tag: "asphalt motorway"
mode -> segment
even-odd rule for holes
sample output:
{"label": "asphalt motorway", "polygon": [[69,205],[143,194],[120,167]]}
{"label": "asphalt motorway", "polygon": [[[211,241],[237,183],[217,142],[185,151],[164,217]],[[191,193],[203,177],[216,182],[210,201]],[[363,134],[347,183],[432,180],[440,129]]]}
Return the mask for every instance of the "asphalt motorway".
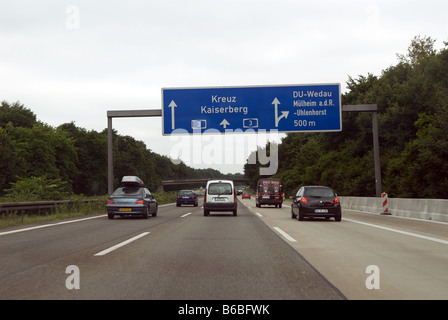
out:
{"label": "asphalt motorway", "polygon": [[256,208],[253,199],[239,199],[238,216],[234,217],[231,213],[216,213],[204,218],[200,202],[199,207],[167,205],[160,206],[158,216],[147,219],[131,218],[108,220],[106,215],[101,215],[58,222],[11,228],[0,230],[0,299],[45,299],[216,300],[338,300],[342,299],[381,300],[427,299],[448,300],[448,224],[367,213],[343,209],[341,222],[319,219],[300,221],[291,218],[290,207],[286,202],[282,208],[266,207]]}
{"label": "asphalt motorway", "polygon": [[282,209],[265,206],[256,209],[254,200],[244,199],[242,203],[267,225],[275,230],[298,252],[349,299],[376,300],[448,300],[448,223],[406,218],[344,209],[342,202],[342,222],[335,222],[333,218],[327,220],[320,218],[302,221],[291,219],[290,206],[285,202]]}
{"label": "asphalt motorway", "polygon": [[168,205],[160,206],[158,216],[147,219],[131,218],[117,218],[111,221],[104,215],[69,220],[62,223],[50,223],[12,228],[0,230],[0,299],[97,299],[230,300],[249,300],[345,299],[344,295],[275,230],[268,225],[247,206],[240,202],[236,218],[230,213],[214,213],[204,218],[201,204],[197,207]]}

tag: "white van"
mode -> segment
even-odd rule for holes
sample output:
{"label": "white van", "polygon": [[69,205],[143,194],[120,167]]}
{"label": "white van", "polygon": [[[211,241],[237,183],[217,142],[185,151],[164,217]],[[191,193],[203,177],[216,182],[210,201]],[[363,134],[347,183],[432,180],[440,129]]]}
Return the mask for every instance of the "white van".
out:
{"label": "white van", "polygon": [[210,211],[229,211],[233,212],[233,216],[237,216],[237,199],[233,181],[229,180],[209,180],[207,183],[204,198],[204,216],[208,216],[210,213]]}

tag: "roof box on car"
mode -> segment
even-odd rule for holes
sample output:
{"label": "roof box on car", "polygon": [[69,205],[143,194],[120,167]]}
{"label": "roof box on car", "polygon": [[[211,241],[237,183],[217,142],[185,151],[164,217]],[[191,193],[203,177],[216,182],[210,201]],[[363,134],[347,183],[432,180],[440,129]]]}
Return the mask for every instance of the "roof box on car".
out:
{"label": "roof box on car", "polygon": [[144,185],[143,181],[138,177],[136,176],[123,176],[122,180],[121,182],[122,186],[127,186],[132,187],[130,186],[137,187],[143,187]]}

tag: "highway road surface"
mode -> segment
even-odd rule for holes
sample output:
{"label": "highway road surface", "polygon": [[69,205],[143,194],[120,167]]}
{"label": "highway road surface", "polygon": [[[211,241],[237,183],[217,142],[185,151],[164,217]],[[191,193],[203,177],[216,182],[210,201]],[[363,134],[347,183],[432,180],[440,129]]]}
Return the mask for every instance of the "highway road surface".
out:
{"label": "highway road surface", "polygon": [[291,218],[289,206],[256,208],[252,198],[239,201],[238,216],[234,217],[231,213],[214,213],[204,218],[201,207],[166,205],[160,206],[158,216],[147,219],[123,218],[108,220],[106,214],[57,222],[16,227],[0,230],[0,299],[91,299],[236,300],[283,300],[314,299],[325,300],[362,299],[448,299],[448,224],[422,221],[343,210],[343,220],[339,222],[318,220],[300,222]]}

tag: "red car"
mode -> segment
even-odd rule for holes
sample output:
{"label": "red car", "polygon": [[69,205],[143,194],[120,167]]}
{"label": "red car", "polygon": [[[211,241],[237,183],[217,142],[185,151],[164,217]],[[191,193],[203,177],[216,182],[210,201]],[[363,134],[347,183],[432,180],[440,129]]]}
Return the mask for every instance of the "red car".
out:
{"label": "red car", "polygon": [[242,195],[242,199],[246,198],[251,199],[251,197],[250,193],[243,193]]}

